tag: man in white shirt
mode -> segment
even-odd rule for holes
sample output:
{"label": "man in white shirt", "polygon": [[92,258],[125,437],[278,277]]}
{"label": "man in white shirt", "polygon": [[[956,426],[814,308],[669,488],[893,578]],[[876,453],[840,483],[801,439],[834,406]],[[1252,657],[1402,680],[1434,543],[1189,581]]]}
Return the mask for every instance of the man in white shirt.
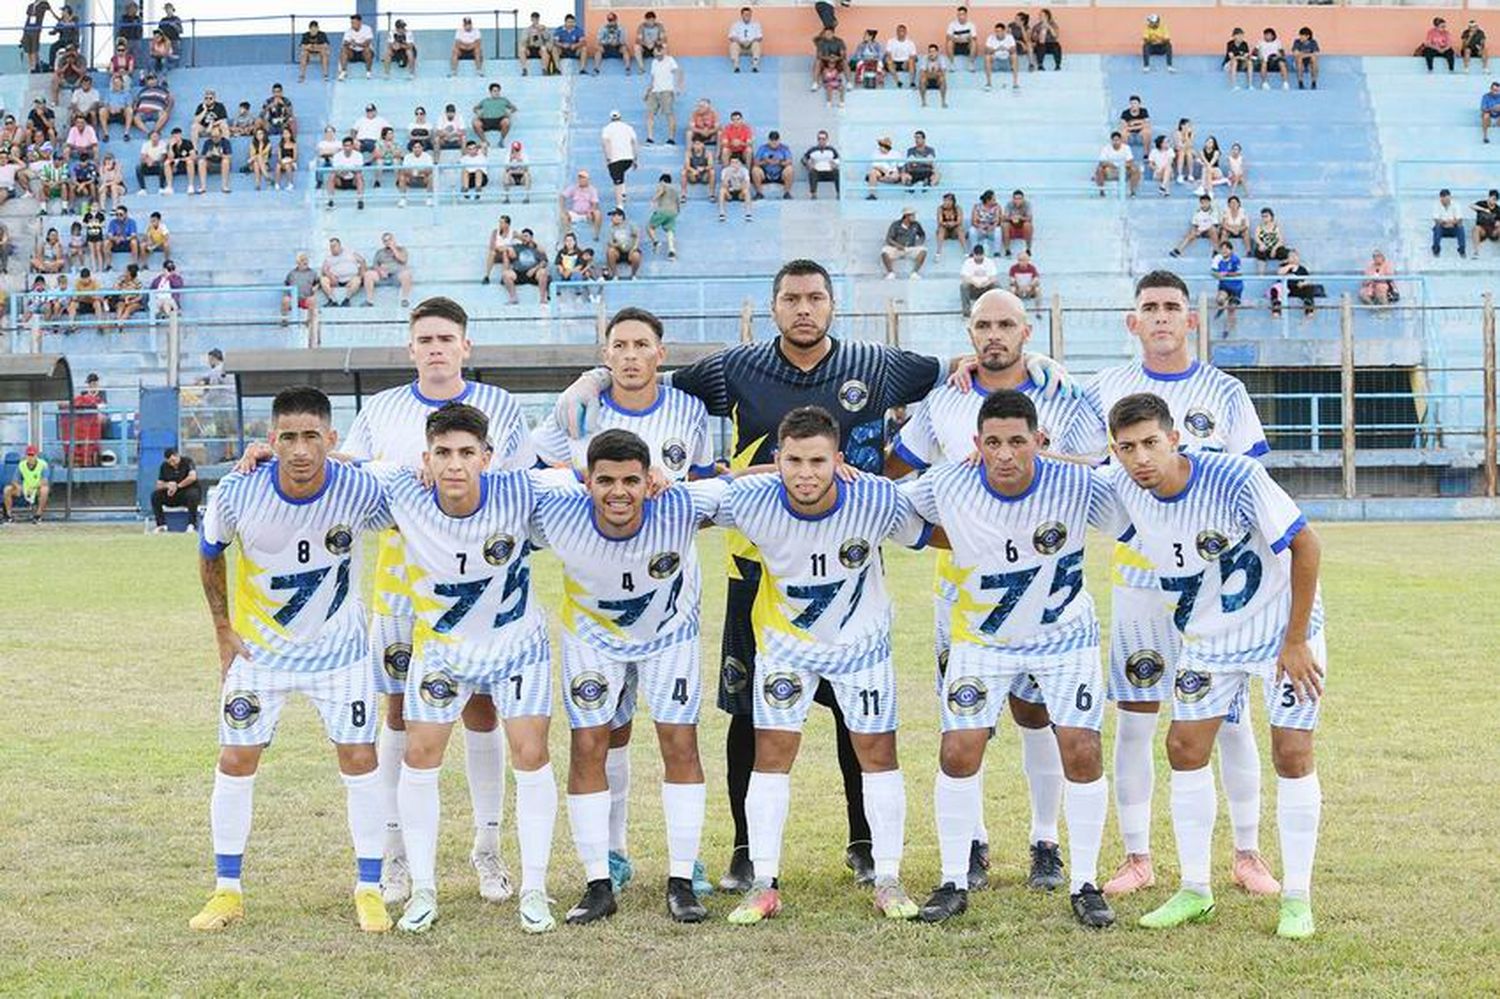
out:
{"label": "man in white shirt", "polygon": [[1445,188],[1440,191],[1438,200],[1434,206],[1431,249],[1434,257],[1440,256],[1442,238],[1456,238],[1459,257],[1466,258],[1466,238],[1462,214],[1458,205],[1453,200],[1449,189]]}
{"label": "man in white shirt", "polygon": [[1119,179],[1122,169],[1125,175],[1130,196],[1134,196],[1140,183],[1141,173],[1130,148],[1119,131],[1111,132],[1109,143],[1101,149],[1099,160],[1094,173],[1094,181],[1101,197],[1105,196],[1105,183]]}
{"label": "man in white shirt", "polygon": [[744,55],[749,55],[751,60],[751,72],[758,74],[762,48],[763,32],[761,24],[754,20],[751,8],[747,6],[740,9],[738,20],[732,23],[728,31],[729,47],[729,56],[735,73],[741,73],[741,61]]}
{"label": "man in white shirt", "polygon": [[435,128],[435,142],[433,151],[435,159],[439,161],[443,151],[449,149],[463,149],[468,131],[468,121],[458,112],[455,104],[450,103],[445,106],[443,115],[438,119]]}
{"label": "man in white shirt", "polygon": [[371,77],[375,55],[373,30],[365,24],[358,13],[350,16],[350,25],[343,35],[340,49],[338,78],[341,82],[347,78],[347,67],[350,62],[362,62],[366,68],[367,79]]}
{"label": "man in white shirt", "polygon": [[1003,61],[1008,63],[1012,79],[1012,89],[1019,89],[1018,61],[1016,57],[1017,44],[1005,22],[996,22],[993,31],[985,41],[984,67],[986,76],[985,89],[990,90],[992,86],[992,74],[995,63]]}
{"label": "man in white shirt", "polygon": [[[354,251],[345,248],[337,237],[329,239],[329,253],[322,264],[319,284],[331,307],[348,305],[355,293],[365,286],[364,275],[367,266],[363,257]],[[365,306],[372,306],[374,301],[367,290]]]}
{"label": "man in white shirt", "polygon": [[364,115],[354,122],[351,130],[356,141],[359,151],[367,157],[372,157],[382,133],[391,123],[378,113],[377,105],[371,103],[366,105]]}
{"label": "man in white shirt", "polygon": [[898,88],[903,86],[902,73],[907,75],[906,83],[915,88],[917,63],[918,45],[909,35],[906,24],[898,24],[894,38],[885,44],[886,72],[895,79]]}
{"label": "man in white shirt", "polygon": [[987,291],[998,287],[998,271],[994,260],[987,256],[983,243],[976,243],[973,247],[970,255],[964,259],[960,269],[960,298],[962,314],[967,318],[970,314],[973,302]]}
{"label": "man in white shirt", "polygon": [[1189,227],[1179,244],[1170,251],[1170,256],[1180,257],[1182,252],[1197,240],[1203,239],[1208,241],[1212,251],[1219,246],[1219,213],[1208,193],[1199,196],[1198,205],[1191,218]]}
{"label": "man in white shirt", "polygon": [[949,22],[946,32],[947,48],[947,56],[956,68],[959,58],[968,57],[971,73],[977,69],[976,59],[977,51],[975,26],[969,19],[967,6],[958,6],[955,19]]}
{"label": "man in white shirt", "polygon": [[481,34],[474,26],[472,18],[467,16],[462,19],[461,27],[456,30],[450,56],[450,76],[456,76],[458,64],[461,60],[468,60],[474,63],[477,76],[483,71],[483,48]]}
{"label": "man in white shirt", "polygon": [[158,190],[166,190],[166,184],[163,169],[163,165],[168,153],[168,148],[161,135],[160,130],[151,132],[146,142],[142,144],[135,174],[140,195],[146,195],[145,177],[154,176],[158,178]]}
{"label": "man in white shirt", "polygon": [[638,156],[638,138],[634,127],[623,121],[619,110],[610,111],[610,122],[601,130],[601,141],[611,180],[613,184],[616,205],[623,205],[625,200],[625,180],[627,172],[635,166]]}
{"label": "man in white shirt", "polygon": [[414,186],[423,188],[427,191],[426,205],[433,205],[435,159],[419,140],[413,143],[409,152],[403,157],[401,168],[396,173],[396,181],[399,193],[398,207],[405,207],[407,188]]}
{"label": "man in white shirt", "polygon": [[345,135],[339,151],[333,154],[330,160],[330,168],[326,175],[327,208],[332,208],[334,203],[334,191],[339,190],[353,190],[357,192],[357,209],[363,210],[364,175],[363,177],[364,158],[354,146],[354,137]]}
{"label": "man in white shirt", "polygon": [[675,113],[674,106],[676,93],[684,89],[683,73],[677,61],[667,52],[667,44],[665,38],[656,45],[653,58],[648,67],[649,83],[644,98],[646,109],[646,144],[654,144],[654,122],[656,114],[663,114],[667,119],[668,134],[666,140],[667,144],[675,144]]}
{"label": "man in white shirt", "polygon": [[877,139],[877,151],[871,161],[871,167],[866,178],[868,186],[867,200],[877,200],[876,190],[878,184],[901,184],[904,162],[901,156],[894,151],[891,138],[887,136],[882,136]]}

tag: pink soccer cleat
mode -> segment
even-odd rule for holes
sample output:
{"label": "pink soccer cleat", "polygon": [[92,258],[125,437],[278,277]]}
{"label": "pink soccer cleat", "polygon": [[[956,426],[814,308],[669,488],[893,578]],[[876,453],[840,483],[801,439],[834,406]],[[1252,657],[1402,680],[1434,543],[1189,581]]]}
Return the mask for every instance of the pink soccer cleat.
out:
{"label": "pink soccer cleat", "polygon": [[1232,879],[1234,884],[1254,896],[1272,896],[1280,894],[1281,886],[1258,851],[1245,851],[1236,853],[1232,871]]}
{"label": "pink soccer cleat", "polygon": [[1154,886],[1155,882],[1154,872],[1150,855],[1129,854],[1112,877],[1103,887],[1102,891],[1106,896],[1115,897],[1127,895],[1140,890]]}

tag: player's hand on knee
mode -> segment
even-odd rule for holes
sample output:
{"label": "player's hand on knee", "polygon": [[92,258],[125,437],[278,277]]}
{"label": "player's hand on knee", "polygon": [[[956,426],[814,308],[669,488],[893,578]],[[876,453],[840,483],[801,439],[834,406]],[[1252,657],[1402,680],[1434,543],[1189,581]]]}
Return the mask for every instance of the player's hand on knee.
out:
{"label": "player's hand on knee", "polygon": [[248,445],[243,455],[235,465],[234,471],[244,473],[252,472],[260,465],[271,459],[275,455],[269,445],[263,442],[255,442]]}
{"label": "player's hand on knee", "polygon": [[1315,658],[1307,641],[1289,642],[1283,645],[1277,663],[1277,679],[1278,683],[1284,678],[1290,683],[1299,702],[1316,702],[1323,693],[1322,679],[1325,671]]}

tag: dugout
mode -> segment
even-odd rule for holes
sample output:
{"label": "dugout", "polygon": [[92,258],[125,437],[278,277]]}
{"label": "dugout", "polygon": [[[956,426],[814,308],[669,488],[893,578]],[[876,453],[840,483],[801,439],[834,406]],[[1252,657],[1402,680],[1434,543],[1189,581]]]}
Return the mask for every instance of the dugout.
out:
{"label": "dugout", "polygon": [[[2,354],[0,358],[0,408],[15,405],[28,405],[28,442],[38,442],[41,438],[41,404],[57,402],[67,407],[73,399],[74,389],[70,365],[63,354]],[[70,518],[73,480],[73,462],[67,459],[74,453],[73,429],[76,420],[65,420],[68,427],[68,438],[63,456],[50,456],[54,467],[60,462],[67,470],[64,495],[64,519]],[[12,463],[12,454],[7,451],[0,459],[3,463],[4,482],[10,482],[14,475],[14,463],[20,463],[20,454],[16,452]]]}

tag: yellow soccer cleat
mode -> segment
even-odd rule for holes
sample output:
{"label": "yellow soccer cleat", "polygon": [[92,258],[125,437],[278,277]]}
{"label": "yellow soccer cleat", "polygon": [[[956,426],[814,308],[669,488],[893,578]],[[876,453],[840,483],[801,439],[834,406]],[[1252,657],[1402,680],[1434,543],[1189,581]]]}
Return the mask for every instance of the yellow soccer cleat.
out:
{"label": "yellow soccer cleat", "polygon": [[360,930],[369,933],[382,933],[390,931],[393,924],[379,890],[374,888],[358,889],[354,894],[354,901]]}
{"label": "yellow soccer cleat", "polygon": [[216,932],[227,928],[243,919],[244,909],[242,893],[225,889],[219,889],[214,892],[200,912],[188,922],[192,930]]}

